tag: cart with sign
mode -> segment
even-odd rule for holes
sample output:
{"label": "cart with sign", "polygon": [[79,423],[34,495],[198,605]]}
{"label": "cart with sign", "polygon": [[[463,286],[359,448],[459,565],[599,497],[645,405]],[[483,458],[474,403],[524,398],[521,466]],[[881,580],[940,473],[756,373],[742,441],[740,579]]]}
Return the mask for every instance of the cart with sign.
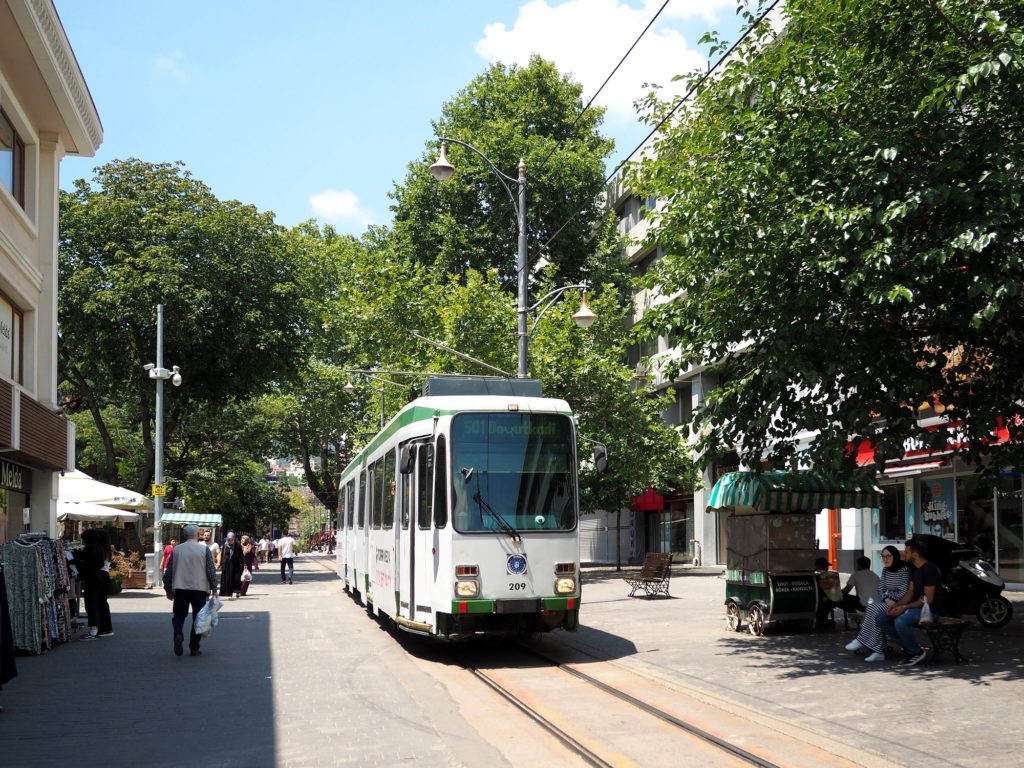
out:
{"label": "cart with sign", "polygon": [[725,605],[727,622],[732,631],[741,631],[745,625],[751,634],[761,636],[768,622],[805,622],[813,628],[820,598],[818,578],[813,566],[818,553],[815,537],[815,515],[823,509],[879,507],[882,492],[869,480],[842,481],[807,471],[780,472],[729,472],[717,482],[709,495],[707,511],[726,514],[727,560]]}

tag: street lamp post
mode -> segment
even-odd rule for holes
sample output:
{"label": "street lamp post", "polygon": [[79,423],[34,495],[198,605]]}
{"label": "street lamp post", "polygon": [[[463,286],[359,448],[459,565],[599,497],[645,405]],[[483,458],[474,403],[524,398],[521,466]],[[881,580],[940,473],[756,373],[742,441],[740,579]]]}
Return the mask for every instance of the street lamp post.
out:
{"label": "street lamp post", "polygon": [[161,493],[154,493],[154,546],[155,562],[154,575],[158,581],[162,554],[162,529],[164,472],[163,463],[164,437],[163,409],[164,397],[164,382],[170,380],[174,386],[180,386],[182,382],[179,366],[175,365],[169,370],[163,367],[163,304],[157,304],[157,333],[156,364],[149,363],[144,366],[150,379],[156,380],[155,427],[155,451],[154,484]]}
{"label": "street lamp post", "polygon": [[[466,142],[448,137],[441,137],[439,158],[429,168],[431,175],[439,181],[445,181],[454,174],[456,168],[447,160],[446,147],[448,143],[458,144],[473,152],[483,160],[508,193],[517,216],[518,232],[517,260],[516,265],[518,280],[517,323],[518,347],[518,378],[527,378],[528,346],[529,333],[527,327],[528,314],[532,309],[528,303],[528,287],[526,211],[526,171],[525,160],[521,158],[518,167],[518,179],[501,172],[489,158],[478,149]],[[593,323],[594,315],[587,304],[585,291],[581,308],[573,317],[580,326],[586,328]],[[564,287],[553,292],[552,302],[563,292],[573,287],[581,287],[585,289],[585,285]]]}

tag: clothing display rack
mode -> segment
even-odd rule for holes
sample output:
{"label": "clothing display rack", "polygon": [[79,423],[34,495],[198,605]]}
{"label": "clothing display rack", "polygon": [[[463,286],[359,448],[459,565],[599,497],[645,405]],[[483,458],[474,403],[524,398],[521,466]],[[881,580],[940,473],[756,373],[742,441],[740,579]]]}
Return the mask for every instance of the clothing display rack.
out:
{"label": "clothing display rack", "polygon": [[[15,660],[15,650],[6,587],[5,570],[4,565],[0,562],[0,688],[16,676],[17,672]],[[0,706],[0,712],[4,711]]]}
{"label": "clothing display rack", "polygon": [[0,565],[4,567],[5,593],[9,611],[14,648],[27,653],[38,654],[49,649],[55,644],[69,641],[72,636],[72,617],[69,599],[73,586],[63,541],[47,538],[45,533],[25,533],[12,542],[0,545]]}

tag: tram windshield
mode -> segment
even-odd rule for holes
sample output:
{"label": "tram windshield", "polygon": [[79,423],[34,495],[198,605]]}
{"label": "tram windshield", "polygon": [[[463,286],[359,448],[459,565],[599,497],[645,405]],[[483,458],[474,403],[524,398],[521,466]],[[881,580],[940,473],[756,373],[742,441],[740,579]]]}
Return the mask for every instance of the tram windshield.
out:
{"label": "tram windshield", "polygon": [[550,530],[572,530],[576,524],[575,486],[573,460],[573,433],[570,419],[564,415],[517,413],[468,413],[456,415],[452,423],[452,503],[454,528],[461,532],[503,531],[513,536],[525,531]]}

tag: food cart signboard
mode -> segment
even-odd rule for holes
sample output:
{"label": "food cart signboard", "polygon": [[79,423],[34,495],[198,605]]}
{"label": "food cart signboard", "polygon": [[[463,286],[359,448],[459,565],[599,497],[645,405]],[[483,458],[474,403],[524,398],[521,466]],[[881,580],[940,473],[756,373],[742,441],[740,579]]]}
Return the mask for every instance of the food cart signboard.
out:
{"label": "food cart signboard", "polygon": [[806,574],[770,574],[773,597],[772,612],[775,616],[798,614],[809,614],[813,616],[817,602],[817,593],[814,573]]}

